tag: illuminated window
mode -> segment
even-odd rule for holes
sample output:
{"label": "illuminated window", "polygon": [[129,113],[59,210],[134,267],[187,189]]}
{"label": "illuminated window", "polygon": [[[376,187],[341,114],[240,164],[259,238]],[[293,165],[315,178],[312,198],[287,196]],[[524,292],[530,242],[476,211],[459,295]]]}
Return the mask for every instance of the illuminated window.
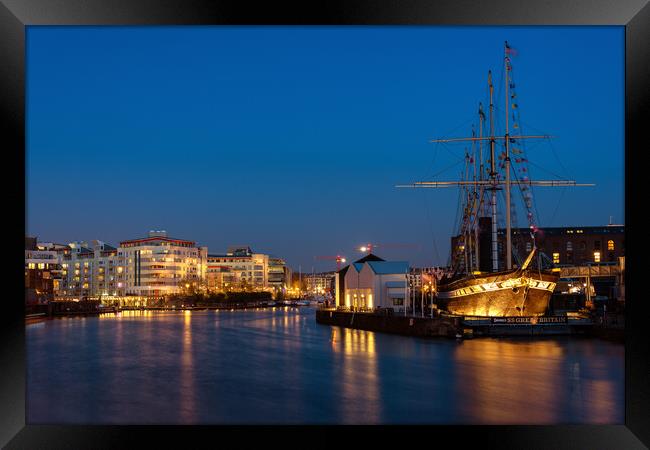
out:
{"label": "illuminated window", "polygon": [[600,262],[600,258],[601,256],[600,251],[594,251],[594,262]]}
{"label": "illuminated window", "polygon": [[45,264],[43,263],[39,263],[38,266],[39,269],[43,269],[45,268]]}
{"label": "illuminated window", "polygon": [[35,267],[35,263],[29,263],[28,266],[29,269],[35,269],[36,265]]}
{"label": "illuminated window", "polygon": [[553,258],[553,262],[554,264],[558,264],[560,261],[560,254],[558,253],[554,253],[552,254]]}
{"label": "illuminated window", "polygon": [[89,263],[88,262],[84,262],[84,267],[88,267]]}
{"label": "illuminated window", "polygon": [[613,251],[615,248],[614,241],[612,240],[608,240],[607,246],[609,251]]}

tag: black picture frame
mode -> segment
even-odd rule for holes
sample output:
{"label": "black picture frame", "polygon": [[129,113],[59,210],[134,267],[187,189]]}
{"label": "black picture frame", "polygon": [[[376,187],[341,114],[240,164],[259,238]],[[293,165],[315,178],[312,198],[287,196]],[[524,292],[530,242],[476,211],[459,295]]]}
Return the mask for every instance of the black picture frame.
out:
{"label": "black picture frame", "polygon": [[[235,438],[240,447],[255,439],[267,446],[275,436],[282,438],[280,445],[311,445],[314,441],[305,441],[305,433],[319,437],[320,443],[330,446],[346,445],[350,430],[379,442],[390,436],[398,438],[402,445],[414,445],[423,439],[433,445],[447,441],[453,446],[479,445],[483,448],[646,448],[650,445],[648,339],[644,332],[648,300],[643,297],[641,276],[643,239],[639,237],[643,224],[643,166],[640,162],[646,148],[650,85],[650,6],[646,0],[629,0],[613,2],[606,0],[551,0],[530,2],[510,0],[483,2],[471,0],[380,2],[370,0],[353,2],[335,1],[290,6],[273,2],[252,5],[239,1],[161,0],[157,1],[115,0],[3,0],[0,4],[0,96],[2,108],[1,133],[4,162],[3,177],[5,201],[11,200],[11,210],[5,214],[5,222],[23,230],[12,230],[11,238],[10,293],[5,294],[0,312],[0,379],[0,444],[9,448],[102,448],[127,447],[136,440],[149,444],[178,442],[187,447],[207,446],[214,447]],[[18,282],[24,253],[22,233],[25,227],[25,27],[31,25],[217,25],[221,24],[384,25],[616,25],[625,27],[625,213],[628,267],[626,278],[625,425],[489,426],[339,427],[105,426],[39,426],[26,424],[25,405],[25,344],[23,292]]]}

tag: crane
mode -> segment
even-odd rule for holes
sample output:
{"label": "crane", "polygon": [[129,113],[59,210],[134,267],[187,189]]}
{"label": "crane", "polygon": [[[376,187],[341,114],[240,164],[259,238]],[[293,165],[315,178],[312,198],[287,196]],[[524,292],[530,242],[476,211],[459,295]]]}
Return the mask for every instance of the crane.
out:
{"label": "crane", "polygon": [[346,258],[340,255],[331,256],[319,255],[320,256],[316,256],[313,258],[320,260],[335,260],[337,265],[337,273],[340,269],[341,263],[345,263],[346,262]]}

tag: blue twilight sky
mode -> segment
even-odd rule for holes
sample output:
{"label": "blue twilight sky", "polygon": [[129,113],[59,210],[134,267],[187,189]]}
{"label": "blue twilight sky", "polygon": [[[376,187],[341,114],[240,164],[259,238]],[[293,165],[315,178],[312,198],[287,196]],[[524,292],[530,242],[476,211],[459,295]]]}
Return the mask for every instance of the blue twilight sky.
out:
{"label": "blue twilight sky", "polygon": [[[487,70],[493,70],[499,131],[503,121],[503,44],[506,39],[518,53],[512,60],[522,131],[556,136],[550,141],[530,141],[526,148],[531,179],[566,178],[596,183],[596,187],[536,188],[534,198],[539,227],[607,224],[611,215],[615,223],[624,223],[624,27],[212,27],[27,27],[27,233],[44,241],[103,240],[111,244],[143,236],[151,229],[165,229],[173,237],[191,239],[219,254],[232,244],[249,244],[254,250],[284,257],[295,270],[333,270],[335,262],[314,259],[316,255],[362,256],[354,249],[365,242],[379,243],[375,253],[391,259],[406,259],[417,265],[446,264],[449,252],[449,236],[455,231],[458,189],[396,189],[395,184],[426,180],[456,180],[461,175],[465,145],[431,144],[426,141],[441,136],[469,136],[479,100],[487,104]],[[415,244],[418,248],[396,248],[383,244]],[[516,225],[527,226],[522,212]]]}

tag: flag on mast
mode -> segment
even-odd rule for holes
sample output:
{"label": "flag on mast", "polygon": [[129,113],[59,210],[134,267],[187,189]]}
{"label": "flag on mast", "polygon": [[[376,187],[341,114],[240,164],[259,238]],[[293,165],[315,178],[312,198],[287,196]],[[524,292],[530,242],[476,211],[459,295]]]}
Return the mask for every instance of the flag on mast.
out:
{"label": "flag on mast", "polygon": [[510,47],[508,43],[506,41],[505,46],[505,50],[506,54],[513,56],[517,56],[518,53],[516,49]]}

